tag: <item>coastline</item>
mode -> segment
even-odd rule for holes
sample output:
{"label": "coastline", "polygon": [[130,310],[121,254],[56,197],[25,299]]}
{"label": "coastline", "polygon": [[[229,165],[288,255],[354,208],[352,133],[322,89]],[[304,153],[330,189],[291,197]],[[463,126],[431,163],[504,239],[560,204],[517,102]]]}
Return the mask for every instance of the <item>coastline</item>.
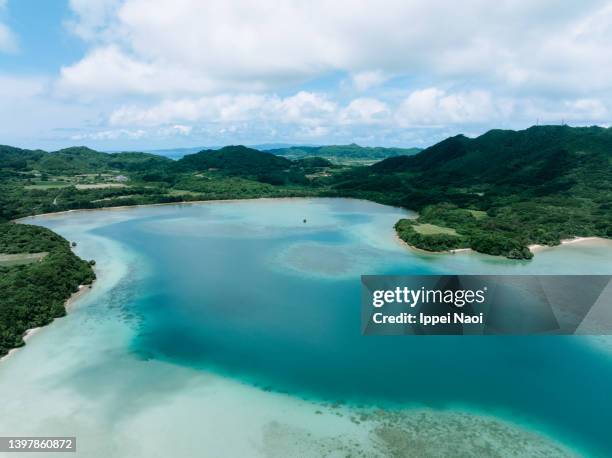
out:
{"label": "coastline", "polygon": [[[26,346],[29,340],[43,329],[51,325],[57,318],[54,318],[51,322],[46,325],[28,329],[25,332],[22,338],[24,342],[24,345],[10,349],[7,354],[0,357],[0,363],[6,360],[15,353]],[[92,289],[95,280],[89,285],[79,285],[78,290],[71,295],[64,303],[64,307],[66,311],[66,315],[58,318],[63,318],[75,307],[77,301]]]}
{"label": "coastline", "polygon": [[[326,197],[261,197],[262,198],[240,199],[216,199],[191,201],[169,202],[149,204],[127,205],[87,209],[74,209],[58,212],[43,213],[24,217],[13,220],[13,222],[18,223],[24,222],[30,218],[49,217],[56,215],[62,215],[77,212],[85,212],[106,210],[110,211],[121,210],[126,210],[131,208],[150,207],[173,205],[200,204],[212,203],[213,204],[255,201],[274,202],[280,200],[326,199]],[[421,254],[438,255],[444,255],[466,253],[479,253],[469,248],[462,248],[440,251],[431,251],[419,248],[408,243],[399,237],[394,229],[394,237],[397,243],[408,249]],[[563,245],[587,242],[602,241],[610,241],[606,238],[592,236],[590,237],[576,237],[569,239],[562,239],[560,245],[553,246],[534,244],[527,246],[533,253],[549,248],[553,248]],[[79,289],[75,292],[64,302],[64,305],[67,315],[78,300],[91,290],[95,281],[90,285],[79,285]],[[51,324],[41,327],[27,329],[23,335],[24,345],[10,349],[8,353],[0,358],[0,363],[12,355],[16,351],[25,346],[28,340],[45,327]],[[377,203],[366,199],[354,199],[363,201]],[[331,200],[335,197],[327,197]]]}
{"label": "coastline", "polygon": [[601,237],[592,236],[588,237],[576,237],[569,239],[562,239],[559,245],[552,246],[548,245],[534,244],[528,246],[531,252],[539,251],[550,248],[554,248],[561,245],[566,245],[570,244],[602,240],[600,241],[609,240]]}
{"label": "coastline", "polygon": [[[470,248],[462,248],[440,251],[431,251],[419,248],[408,243],[399,237],[396,231],[395,235],[395,239],[404,247],[417,252],[425,254],[440,255],[444,255],[464,253],[476,253],[488,256],[499,257],[504,257],[500,256],[489,255],[485,253],[480,253]],[[548,245],[533,244],[528,246],[529,250],[535,253],[547,249],[557,248],[562,245],[566,245],[578,243],[602,241],[610,241],[610,239],[594,236],[588,237],[576,237],[569,239],[565,239],[561,240],[560,244],[552,246]]]}
{"label": "coastline", "polygon": [[[335,197],[260,197],[258,198],[249,198],[241,199],[237,198],[229,199],[220,199],[200,200],[188,201],[166,202],[146,204],[127,205],[113,206],[94,208],[72,209],[63,211],[43,213],[26,216],[12,220],[12,222],[19,223],[31,218],[46,217],[56,215],[68,214],[76,212],[85,212],[109,210],[109,211],[130,209],[131,208],[154,207],[159,206],[197,204],[214,203],[228,203],[237,202],[260,201],[295,200],[310,199],[317,198],[315,199],[337,198]],[[354,199],[372,202],[366,199]]]}
{"label": "coastline", "polygon": [[435,251],[431,251],[420,248],[410,244],[404,240],[400,238],[396,231],[394,231],[394,237],[397,242],[404,247],[422,254],[439,255],[447,255],[452,254],[465,253],[469,252],[478,253],[470,248],[461,248],[449,250]]}
{"label": "coastline", "polygon": [[[296,197],[272,197],[220,199],[185,201],[153,203],[149,204],[125,205],[94,208],[73,209],[56,212],[43,213],[26,216],[12,220],[15,223],[21,223],[31,218],[44,217],[50,217],[56,215],[70,214],[76,212],[107,211],[123,210],[134,208],[150,207],[174,205],[181,205],[215,203],[213,204],[258,201],[298,200],[313,199],[332,199],[336,198],[345,199],[351,199],[375,203],[379,202],[361,198],[341,197],[294,196]],[[559,245],[548,245],[534,244],[528,245],[528,249],[534,253],[544,249],[553,248],[563,245],[570,244],[593,241],[605,241],[611,239],[595,236],[589,236],[587,237],[575,237],[561,240]],[[468,253],[468,252],[479,253],[470,248],[462,248],[439,251],[431,251],[419,248],[408,243],[400,238],[394,229],[394,236],[399,243],[405,247],[420,253],[438,255]],[[392,206],[410,212],[415,213],[417,219],[419,214],[413,210]]]}
{"label": "coastline", "polygon": [[204,204],[211,203],[218,204],[225,203],[248,202],[272,202],[282,200],[289,200],[332,199],[347,199],[366,202],[396,208],[413,213],[418,216],[416,211],[397,206],[385,204],[376,201],[363,198],[332,196],[296,196],[292,197],[270,197],[219,199],[167,202],[146,204],[126,205],[91,208],[73,209],[54,212],[41,213],[25,216],[11,220],[13,223],[19,223],[31,218],[46,217],[74,213],[76,212],[107,211],[123,210],[133,208],[152,207],[174,205]]}

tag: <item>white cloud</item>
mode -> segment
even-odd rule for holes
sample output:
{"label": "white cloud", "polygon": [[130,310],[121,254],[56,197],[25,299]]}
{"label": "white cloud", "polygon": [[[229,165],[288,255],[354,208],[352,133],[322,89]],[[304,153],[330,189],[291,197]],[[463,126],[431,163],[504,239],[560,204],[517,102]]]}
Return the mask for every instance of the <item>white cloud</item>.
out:
{"label": "white cloud", "polygon": [[580,124],[592,124],[597,123],[605,126],[610,120],[610,111],[606,103],[601,100],[593,98],[581,98],[579,99],[563,99],[554,102],[544,99],[528,99],[522,101],[516,111],[521,113],[523,119],[532,123],[538,122],[541,124],[559,124],[563,122],[570,122]]}
{"label": "white cloud", "polygon": [[[387,74],[404,75],[416,74],[437,80],[464,78],[510,88],[514,87],[585,92],[610,88],[607,76],[612,70],[612,56],[608,51],[612,36],[611,7],[600,0],[592,0],[560,6],[553,0],[537,2],[518,1],[504,2],[493,9],[485,0],[462,1],[461,11],[449,8],[443,0],[388,0],[383,7],[375,0],[329,2],[324,0],[271,2],[208,0],[124,0],[119,4],[113,0],[71,0],[78,19],[72,26],[81,36],[93,39],[93,48],[81,61],[65,67],[62,73],[64,89],[127,93],[159,93],[190,92],[194,94],[218,93],[230,90],[274,90],[334,71],[350,72],[356,89],[363,90],[381,83]],[[113,75],[107,68],[119,71],[132,70],[126,78],[111,78],[112,84],[102,84],[101,80]],[[87,69],[98,69],[102,76]]]}
{"label": "white cloud", "polygon": [[103,141],[123,139],[128,140],[138,140],[146,138],[157,138],[180,137],[189,136],[193,130],[193,126],[177,124],[173,125],[152,128],[148,128],[128,129],[124,128],[112,129],[96,130],[74,134],[70,136],[70,140],[77,141],[89,140],[98,141]]}
{"label": "white cloud", "polygon": [[375,124],[387,121],[390,115],[390,110],[386,104],[374,98],[358,98],[350,102],[346,108],[344,108],[340,114],[340,122],[347,124]]}
{"label": "white cloud", "polygon": [[330,133],[330,128],[323,126],[301,126],[297,134],[297,138],[310,138],[314,139],[322,137]]}
{"label": "white cloud", "polygon": [[5,24],[0,23],[0,52],[13,52],[17,49],[17,45],[16,40],[13,34],[9,28]]}
{"label": "white cloud", "polygon": [[[2,22],[0,16],[0,52],[14,52],[18,49],[16,37],[7,25]],[[0,0],[0,15],[6,8],[7,3],[6,0]]]}
{"label": "white cloud", "polygon": [[[493,9],[487,0],[467,0],[458,8],[450,8],[444,0],[392,0],[330,1],[269,0],[258,2],[243,0],[69,0],[73,14],[64,25],[88,47],[79,60],[64,63],[56,80],[0,74],[0,97],[9,108],[0,113],[3,135],[46,135],[54,128],[70,127],[70,135],[100,143],[168,137],[168,143],[203,138],[208,142],[219,142],[315,139],[319,142],[348,141],[418,144],[463,131],[481,132],[493,127],[523,127],[536,122],[610,123],[612,100],[612,52],[612,1],[592,0],[574,2],[511,0],[498,2]],[[16,40],[0,13],[0,52],[17,48]],[[0,0],[0,9],[6,6],[6,0]]]}
{"label": "white cloud", "polygon": [[181,135],[189,135],[193,129],[192,126],[189,126],[177,124],[172,126],[172,132],[174,132]]}
{"label": "white cloud", "polygon": [[67,94],[75,93],[84,98],[90,98],[95,96],[122,95],[159,95],[168,93],[201,92],[209,92],[213,87],[213,83],[204,76],[200,76],[187,72],[181,72],[172,67],[155,65],[137,60],[127,55],[116,46],[98,47],[83,59],[71,67],[62,68],[58,88],[60,93]]}
{"label": "white cloud", "polygon": [[389,77],[379,70],[374,71],[365,71],[356,73],[351,76],[352,83],[355,88],[359,91],[364,91],[380,85],[385,82]]}
{"label": "white cloud", "polygon": [[497,119],[504,108],[502,104],[498,105],[494,103],[490,93],[477,90],[465,92],[449,93],[437,88],[427,88],[412,92],[400,105],[396,114],[397,121],[399,125],[407,127],[464,123],[482,123],[488,120]]}
{"label": "white cloud", "polygon": [[225,123],[245,121],[257,121],[272,120],[282,123],[293,123],[311,126],[317,125],[321,122],[335,113],[337,109],[336,103],[329,101],[326,97],[316,93],[301,91],[294,95],[283,98],[273,95],[250,94],[207,96],[195,99],[184,98],[180,99],[167,99],[155,105],[147,107],[132,105],[123,106],[115,110],[110,116],[109,121],[111,125],[136,125],[153,126],[185,121],[220,122]]}
{"label": "white cloud", "polygon": [[156,128],[173,129],[183,135],[190,135],[195,132],[191,127],[185,129],[178,127],[186,124],[193,126],[217,125],[223,134],[239,130],[266,131],[269,136],[276,137],[280,130],[286,135],[305,137],[321,136],[344,132],[364,137],[368,131],[363,129],[376,129],[382,133],[389,130],[414,129],[442,129],[452,125],[455,132],[467,129],[486,130],[486,126],[497,127],[511,124],[528,125],[538,121],[556,123],[562,120],[585,122],[589,120],[607,121],[610,114],[605,103],[595,98],[566,99],[552,102],[545,99],[532,98],[516,99],[494,96],[489,92],[480,90],[454,91],[431,87],[413,91],[400,100],[389,103],[370,97],[355,98],[342,105],[319,93],[303,91],[283,98],[276,95],[256,94],[226,94],[193,98],[167,99],[152,105],[125,105],[114,110],[109,117],[109,124],[117,128],[123,127],[152,129]]}
{"label": "white cloud", "polygon": [[74,12],[75,17],[66,23],[69,29],[78,36],[86,40],[98,40],[105,37],[110,30],[115,21],[115,17],[118,9],[121,4],[121,0],[69,0],[70,9]]}
{"label": "white cloud", "polygon": [[337,109],[337,105],[325,96],[311,92],[301,91],[293,96],[280,100],[279,103],[271,105],[273,113],[279,115],[288,122],[294,122],[304,124],[311,126],[319,123],[319,120],[335,113]]}
{"label": "white cloud", "polygon": [[147,134],[147,131],[140,129],[136,130],[120,129],[113,130],[106,130],[72,135],[70,138],[75,141],[92,140],[96,141],[105,140],[130,139],[132,140],[144,138]]}
{"label": "white cloud", "polygon": [[600,100],[592,99],[579,99],[569,103],[569,107],[572,112],[579,115],[583,119],[603,120],[609,117],[609,112],[607,108]]}

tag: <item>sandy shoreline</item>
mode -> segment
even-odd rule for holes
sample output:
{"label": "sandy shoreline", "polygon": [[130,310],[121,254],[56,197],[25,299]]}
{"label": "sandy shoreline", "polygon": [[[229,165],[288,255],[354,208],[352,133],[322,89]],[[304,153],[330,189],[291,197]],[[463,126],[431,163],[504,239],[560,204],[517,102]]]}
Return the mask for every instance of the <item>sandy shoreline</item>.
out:
{"label": "sandy shoreline", "polygon": [[395,232],[394,237],[397,242],[405,248],[421,253],[425,254],[436,255],[444,255],[461,253],[466,252],[472,252],[477,253],[470,248],[461,248],[449,250],[435,251],[431,251],[416,247],[410,244],[402,239],[398,236],[397,232]]}
{"label": "sandy shoreline", "polygon": [[26,216],[12,220],[12,222],[19,223],[32,218],[45,217],[81,212],[126,210],[132,208],[155,207],[159,206],[178,205],[203,204],[211,203],[215,204],[245,202],[268,202],[272,203],[278,201],[282,201],[319,199],[348,199],[358,201],[368,202],[374,204],[400,209],[405,212],[413,213],[415,218],[419,215],[415,211],[396,206],[383,204],[368,199],[347,197],[330,197],[308,196],[300,197],[267,197],[238,199],[218,199],[202,200],[186,201],[168,202],[147,204],[127,205],[93,208],[73,209],[63,211],[43,213]]}
{"label": "sandy shoreline", "polygon": [[[534,244],[528,246],[529,250],[535,253],[541,250],[555,248],[564,245],[579,243],[601,241],[609,241],[609,239],[594,236],[592,237],[577,237],[569,239],[562,239],[560,245],[553,246]],[[395,238],[401,245],[412,250],[422,253],[437,255],[443,255],[463,253],[469,252],[478,253],[475,251],[470,248],[462,248],[450,250],[438,251],[429,251],[414,246],[401,239],[396,232]],[[479,253],[480,254],[487,254],[483,253]]]}
{"label": "sandy shoreline", "polygon": [[[133,208],[152,207],[174,205],[201,204],[210,203],[225,203],[246,202],[255,201],[259,202],[266,201],[293,200],[318,199],[334,199],[337,197],[320,197],[306,196],[304,197],[269,197],[238,199],[220,199],[202,200],[186,201],[168,202],[147,204],[127,205],[92,208],[74,209],[56,212],[43,213],[21,217],[11,221],[18,223],[33,218],[44,217],[67,214],[78,212],[105,211],[123,210]],[[366,199],[353,199],[375,203]]]}
{"label": "sandy shoreline", "polygon": [[[601,237],[576,237],[569,239],[563,239],[560,244],[563,245],[578,243],[592,241],[596,241],[600,240],[602,241],[609,240]],[[554,246],[535,244],[534,244],[527,246],[532,252],[537,251],[544,249],[550,248],[554,248],[559,245]]]}
{"label": "sandy shoreline", "polygon": [[[7,359],[16,352],[26,346],[29,339],[30,339],[44,328],[51,325],[55,320],[55,319],[47,325],[42,327],[31,328],[26,330],[23,336],[24,345],[22,346],[10,349],[6,355],[0,357],[0,363],[6,359]],[[67,315],[74,306],[76,301],[87,293],[91,290],[93,283],[90,285],[79,285],[79,289],[75,292],[65,301],[64,305]]]}

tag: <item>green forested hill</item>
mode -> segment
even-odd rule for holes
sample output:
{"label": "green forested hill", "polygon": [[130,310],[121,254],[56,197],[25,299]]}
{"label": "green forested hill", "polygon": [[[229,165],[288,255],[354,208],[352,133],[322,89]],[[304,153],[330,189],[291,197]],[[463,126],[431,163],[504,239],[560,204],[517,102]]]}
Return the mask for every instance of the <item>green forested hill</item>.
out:
{"label": "green forested hill", "polygon": [[[589,235],[612,237],[612,130],[598,127],[576,128],[565,126],[537,126],[521,131],[493,130],[473,139],[461,135],[447,139],[411,157],[399,157],[386,159],[366,169],[357,169],[346,174],[336,187],[349,194],[356,194],[421,211],[421,217],[417,223],[404,221],[397,230],[405,240],[427,249],[470,247],[487,253],[518,257],[532,257],[526,246],[535,243],[556,245],[564,238]],[[438,234],[424,235],[413,229],[421,222],[455,229],[459,235]]]}
{"label": "green forested hill", "polygon": [[572,128],[566,126],[539,126],[522,131],[492,130],[474,139],[470,139],[461,135],[447,139],[410,158],[403,158],[395,165],[392,160],[382,161],[372,168],[379,171],[390,170],[394,172],[409,171],[420,171],[428,174],[432,183],[445,183],[457,185],[472,185],[474,181],[498,187],[509,185],[527,188],[539,186],[595,164],[601,167],[609,165],[612,142],[612,130],[598,127]]}
{"label": "green forested hill", "polygon": [[241,175],[254,174],[288,169],[292,163],[287,159],[265,152],[260,151],[243,146],[227,146],[218,150],[205,150],[198,153],[187,155],[176,162],[179,171],[205,171],[212,168],[220,170],[230,174]]}
{"label": "green forested hill", "polygon": [[48,152],[40,150],[29,150],[16,148],[0,144],[0,170],[19,172],[35,171],[48,174],[60,174],[64,175],[107,172],[112,170],[119,171],[139,170],[172,163],[171,159],[147,153],[130,152],[126,153],[105,153],[96,151],[86,147],[72,147],[52,152]]}
{"label": "green forested hill", "polygon": [[0,261],[0,356],[4,355],[9,349],[23,345],[22,337],[27,329],[45,325],[57,317],[65,315],[64,303],[80,284],[89,284],[94,280],[95,276],[90,265],[76,256],[71,250],[68,242],[60,236],[45,228],[11,223],[0,224],[0,254],[34,253],[45,252],[44,258],[27,264],[11,266],[3,265]]}
{"label": "green forested hill", "polygon": [[240,177],[271,185],[304,185],[309,183],[304,174],[310,169],[318,167],[326,167],[332,165],[328,162],[322,163],[320,161],[308,162],[293,161],[267,152],[260,151],[242,146],[229,146],[216,150],[205,150],[195,154],[187,155],[180,159],[171,170],[181,173],[188,172],[216,172],[220,175],[232,177]]}

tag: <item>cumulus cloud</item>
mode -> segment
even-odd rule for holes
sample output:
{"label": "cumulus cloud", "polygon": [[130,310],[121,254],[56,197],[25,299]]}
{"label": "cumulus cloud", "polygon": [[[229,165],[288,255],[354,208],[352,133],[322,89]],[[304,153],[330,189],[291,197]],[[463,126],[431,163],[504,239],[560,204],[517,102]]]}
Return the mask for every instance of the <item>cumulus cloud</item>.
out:
{"label": "cumulus cloud", "polygon": [[[37,100],[53,106],[53,114],[64,109],[71,121],[83,112],[79,135],[97,142],[167,137],[172,139],[203,138],[219,144],[225,141],[290,141],[312,139],[322,142],[345,141],[422,145],[459,132],[481,132],[494,127],[523,127],[538,122],[611,123],[612,85],[608,76],[612,71],[612,1],[596,0],[573,2],[513,0],[498,2],[493,9],[487,0],[467,0],[452,10],[444,0],[387,0],[382,8],[378,0],[349,1],[244,0],[68,0],[72,15],[63,25],[87,47],[80,59],[63,63],[53,84],[43,79],[0,76],[0,95],[6,100]],[[15,49],[15,37],[4,24],[0,13],[0,51]],[[7,1],[0,0],[0,11]]]}
{"label": "cumulus cloud", "polygon": [[207,96],[195,99],[186,98],[165,100],[153,106],[145,107],[134,105],[123,106],[115,110],[110,116],[110,125],[139,125],[152,126],[184,121],[197,122],[222,122],[227,123],[245,121],[258,121],[272,120],[282,123],[293,123],[311,126],[316,126],[336,113],[337,106],[326,97],[312,92],[301,91],[293,95],[283,98],[273,95],[250,94]]}
{"label": "cumulus cloud", "polygon": [[140,139],[148,135],[148,131],[141,129],[136,130],[120,129],[116,129],[112,130],[107,130],[85,133],[74,134],[70,138],[75,141],[92,140],[96,141],[103,140],[132,139]]}
{"label": "cumulus cloud", "polygon": [[[564,4],[562,8],[553,0],[537,2],[507,1],[493,8],[484,0],[464,1],[459,12],[440,0],[389,0],[383,9],[376,0],[327,2],[323,0],[264,2],[211,0],[204,2],[192,0],[98,0],[91,2],[71,0],[77,18],[72,27],[83,37],[97,37],[92,49],[81,61],[65,67],[61,74],[66,88],[100,90],[106,95],[112,85],[100,85],[100,77],[86,68],[104,69],[111,62],[111,68],[135,70],[130,77],[113,81],[112,88],[119,92],[168,92],[184,90],[201,93],[256,86],[263,89],[275,89],[333,71],[349,71],[356,89],[363,90],[384,82],[384,74],[419,74],[440,79],[467,77],[504,86],[584,92],[609,87],[605,77],[612,69],[612,57],[608,50],[612,37],[611,6],[597,0]],[[169,74],[181,83],[173,84]]]}
{"label": "cumulus cloud", "polygon": [[387,121],[390,114],[390,110],[386,104],[374,98],[358,98],[350,102],[347,107],[341,111],[339,121],[346,124],[377,124]]}
{"label": "cumulus cloud", "polygon": [[[352,127],[383,130],[420,129],[446,129],[452,125],[455,132],[463,127],[484,130],[485,126],[497,127],[515,124],[554,123],[565,121],[606,121],[610,113],[605,103],[595,98],[568,99],[552,101],[541,98],[527,98],[518,100],[495,96],[489,92],[481,90],[455,91],[432,87],[415,90],[396,101],[387,102],[371,97],[359,97],[342,104],[335,102],[325,94],[303,91],[284,97],[267,94],[226,94],[193,98],[166,99],[153,105],[124,105],[114,110],[109,117],[110,126],[155,127],[176,125],[180,123],[223,125],[226,133],[240,125],[252,128],[255,123],[270,127],[270,132],[279,133],[275,126],[293,126],[287,132],[291,135],[298,133],[302,136],[321,136],[336,132],[349,132],[343,129]],[[353,136],[359,131],[350,131]]]}
{"label": "cumulus cloud", "polygon": [[107,36],[113,27],[117,10],[121,4],[121,0],[70,0],[69,5],[74,14],[74,18],[72,18],[66,22],[67,26],[73,33],[82,38],[89,41],[97,41]]}
{"label": "cumulus cloud", "polygon": [[499,118],[503,111],[502,104],[494,103],[490,93],[478,90],[465,92],[451,93],[435,88],[427,88],[412,92],[400,105],[396,114],[396,118],[399,124],[406,127],[415,126],[452,124],[457,123],[477,123]]}

